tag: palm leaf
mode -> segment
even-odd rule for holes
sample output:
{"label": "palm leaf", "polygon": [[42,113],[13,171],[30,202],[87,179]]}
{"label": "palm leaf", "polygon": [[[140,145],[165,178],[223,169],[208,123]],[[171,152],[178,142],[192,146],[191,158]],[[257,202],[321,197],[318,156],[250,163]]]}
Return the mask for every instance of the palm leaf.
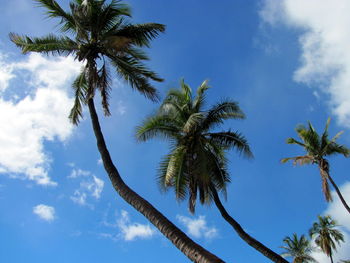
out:
{"label": "palm leaf", "polygon": [[78,50],[78,48],[75,41],[74,41],[68,37],[58,37],[51,34],[44,37],[38,38],[31,38],[27,36],[21,36],[14,33],[10,33],[9,37],[12,42],[14,42],[17,46],[21,48],[22,52],[25,54],[29,52],[37,52],[46,54],[59,55],[69,55]]}
{"label": "palm leaf", "polygon": [[293,165],[299,165],[310,164],[314,162],[314,158],[311,156],[305,155],[307,156],[300,156],[285,158],[281,159],[281,163],[285,163],[289,161],[293,161]]}
{"label": "palm leaf", "polygon": [[56,1],[52,0],[35,0],[39,5],[39,6],[43,7],[47,9],[47,16],[50,18],[57,18],[61,19],[60,24],[62,24],[61,30],[64,32],[73,30],[76,28],[76,24],[74,19],[72,15],[64,11]]}
{"label": "palm leaf", "polygon": [[208,139],[219,145],[225,149],[229,150],[231,149],[235,149],[241,154],[248,158],[253,158],[253,155],[250,149],[250,147],[247,141],[243,135],[237,132],[227,131],[229,132],[221,132],[204,134],[210,138]]}
{"label": "palm leaf", "polygon": [[175,139],[179,137],[180,135],[179,133],[181,128],[178,125],[178,124],[168,117],[166,116],[155,116],[149,118],[144,121],[142,125],[137,127],[136,136],[139,141],[146,141],[153,138],[158,137],[168,139]]}
{"label": "palm leaf", "polygon": [[75,92],[75,96],[73,108],[71,110],[69,116],[69,118],[73,124],[77,125],[82,117],[83,116],[82,111],[82,104],[86,104],[86,99],[85,95],[88,88],[87,86],[87,82],[85,76],[85,68],[83,68],[81,72],[75,80],[72,86]]}
{"label": "palm leaf", "polygon": [[203,121],[202,126],[203,130],[208,130],[211,128],[223,123],[224,120],[229,119],[244,119],[245,117],[244,113],[243,113],[239,107],[237,102],[232,101],[228,100],[225,100],[215,105],[207,112],[207,116],[205,120]]}
{"label": "palm leaf", "polygon": [[144,23],[146,24],[127,25],[123,27],[114,33],[113,35],[118,36],[122,36],[132,40],[130,41],[135,45],[142,47],[144,46],[149,47],[149,44],[151,40],[155,38],[161,33],[165,31],[165,25],[161,24],[153,23]]}

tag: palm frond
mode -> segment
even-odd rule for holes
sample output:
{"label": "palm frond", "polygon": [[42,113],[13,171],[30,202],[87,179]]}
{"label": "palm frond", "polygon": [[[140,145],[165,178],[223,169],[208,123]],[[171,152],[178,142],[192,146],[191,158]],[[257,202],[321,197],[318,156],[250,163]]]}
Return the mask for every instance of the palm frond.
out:
{"label": "palm frond", "polygon": [[285,163],[289,161],[293,161],[293,165],[299,165],[310,164],[314,162],[314,158],[311,156],[306,155],[304,156],[300,156],[285,158],[281,159],[281,163]]}
{"label": "palm frond", "polygon": [[112,0],[111,2],[107,4],[103,4],[100,9],[101,9],[99,13],[96,17],[94,21],[96,24],[96,30],[100,32],[102,34],[104,34],[112,30],[115,31],[118,27],[120,24],[121,20],[124,16],[129,17],[131,17],[131,10],[129,6],[127,4],[120,1]]}
{"label": "palm frond", "polygon": [[234,148],[235,149],[241,154],[248,158],[253,158],[253,154],[250,149],[248,142],[243,135],[237,132],[229,131],[225,132],[223,132],[211,133],[205,134],[210,138],[208,139],[212,141],[219,145],[225,149],[229,150]]}
{"label": "palm frond", "polygon": [[100,91],[102,101],[101,101],[105,116],[109,116],[110,115],[109,104],[110,91],[111,89],[110,82],[110,78],[108,70],[106,63],[105,62],[98,72],[98,88]]}
{"label": "palm frond", "polygon": [[202,126],[203,130],[207,130],[219,124],[222,124],[224,120],[231,119],[244,119],[245,117],[244,113],[242,111],[238,105],[238,103],[233,101],[227,100],[225,100],[215,105],[207,112],[207,116],[205,120],[203,121]]}
{"label": "palm frond", "polygon": [[136,136],[139,141],[146,141],[153,138],[158,137],[168,139],[175,139],[179,137],[180,136],[181,126],[179,127],[177,123],[172,119],[166,116],[162,116],[156,115],[158,116],[151,117],[145,120],[142,125],[137,127]]}
{"label": "palm frond", "polygon": [[299,145],[303,147],[305,147],[307,146],[303,143],[293,138],[288,138],[286,141],[287,144],[295,144]]}
{"label": "palm frond", "polygon": [[186,133],[192,133],[196,131],[200,126],[202,122],[205,117],[202,112],[198,112],[190,115],[183,127],[183,132]]}
{"label": "palm frond", "polygon": [[119,75],[123,78],[129,83],[131,87],[137,90],[141,93],[147,98],[153,101],[158,101],[159,99],[158,94],[155,88],[149,83],[149,79],[151,79],[158,82],[163,81],[155,72],[149,70],[138,60],[130,56],[114,56],[109,53],[110,62],[116,69]]}
{"label": "palm frond", "polygon": [[176,195],[176,199],[180,200],[184,200],[187,195],[187,186],[186,186],[188,178],[184,172],[185,166],[185,157],[186,151],[185,147],[181,146],[172,150],[172,152],[164,157],[160,165],[160,169],[158,171],[158,183],[161,188],[166,190],[169,187],[173,187]]}
{"label": "palm frond", "polygon": [[197,93],[195,98],[193,102],[193,107],[196,112],[200,111],[203,106],[203,104],[205,101],[205,91],[210,88],[208,85],[208,80],[205,80],[198,88],[196,93]]}
{"label": "palm frond", "polygon": [[47,16],[50,18],[57,18],[61,19],[60,24],[62,25],[61,29],[63,32],[72,31],[76,28],[76,24],[74,19],[72,15],[63,10],[57,2],[53,0],[35,0],[39,5],[39,6],[43,7],[47,9]]}
{"label": "palm frond", "polygon": [[332,142],[330,142],[325,148],[323,153],[324,153],[325,156],[328,156],[336,154],[341,154],[345,156],[345,157],[349,157],[350,155],[350,149],[345,146],[346,145],[342,145]]}
{"label": "palm frond", "polygon": [[10,33],[9,37],[12,42],[16,44],[16,46],[20,47],[23,53],[25,54],[29,52],[37,52],[46,54],[61,55],[68,55],[73,53],[78,50],[77,43],[68,37],[58,37],[51,34],[44,37],[38,38],[31,38],[27,36],[21,36],[14,33]]}
{"label": "palm frond", "polygon": [[75,92],[75,95],[74,104],[70,112],[69,117],[69,118],[73,124],[78,125],[79,122],[83,115],[82,110],[83,112],[82,105],[86,103],[86,98],[85,94],[86,94],[88,88],[87,86],[87,82],[85,76],[85,68],[83,68],[81,72],[75,80],[72,86]]}
{"label": "palm frond", "polygon": [[131,25],[131,24],[123,26],[122,28],[116,31],[113,35],[118,36],[122,36],[127,38],[130,39],[133,44],[137,46],[142,47],[144,46],[149,47],[150,41],[155,38],[161,33],[165,31],[165,25],[161,24],[153,23],[144,23],[146,24],[141,24]]}

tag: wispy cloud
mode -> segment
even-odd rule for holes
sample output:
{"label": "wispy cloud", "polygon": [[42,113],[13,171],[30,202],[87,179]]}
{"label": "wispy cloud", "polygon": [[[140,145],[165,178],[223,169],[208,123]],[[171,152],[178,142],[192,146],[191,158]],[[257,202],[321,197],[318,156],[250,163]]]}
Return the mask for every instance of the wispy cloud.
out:
{"label": "wispy cloud", "polygon": [[197,218],[192,218],[180,215],[177,215],[177,218],[181,224],[182,223],[186,227],[188,234],[196,238],[201,238],[210,239],[214,238],[218,236],[218,232],[217,228],[208,226],[206,221],[205,216],[200,216]]}
{"label": "wispy cloud", "polygon": [[54,221],[56,217],[55,214],[55,209],[54,207],[42,204],[36,205],[38,206],[33,207],[33,213],[37,215],[40,218],[45,221],[50,222]]}
{"label": "wispy cloud", "polygon": [[73,168],[70,175],[66,178],[75,179],[79,178],[80,181],[79,186],[74,192],[72,196],[70,197],[72,201],[78,204],[83,206],[87,206],[93,209],[93,205],[88,202],[88,198],[94,198],[95,200],[99,200],[104,187],[104,181],[93,174],[89,171],[87,171],[77,168]]}
{"label": "wispy cloud", "polygon": [[327,0],[323,1],[315,0],[265,0],[262,8],[260,12],[262,19],[266,22],[273,25],[283,24],[289,27],[296,28],[301,30],[301,35],[299,39],[301,50],[301,64],[295,72],[294,77],[295,81],[307,84],[319,90],[329,97],[329,105],[332,111],[337,117],[339,123],[350,128],[350,51],[349,47],[350,39],[350,32],[348,28],[350,21],[350,2],[347,0]]}
{"label": "wispy cloud", "polygon": [[108,214],[108,210],[103,218],[102,225],[113,229],[117,229],[118,232],[116,234],[106,233],[100,233],[99,236],[104,238],[108,238],[114,241],[120,240],[129,241],[133,241],[139,239],[150,239],[156,234],[156,230],[148,224],[143,224],[136,222],[132,222],[128,212],[124,210],[120,210],[122,211],[116,215],[116,220],[113,222],[108,222],[107,220]]}
{"label": "wispy cloud", "polygon": [[44,145],[45,140],[52,141],[57,140],[63,142],[67,140],[72,132],[73,128],[67,117],[73,101],[69,98],[66,87],[79,70],[79,65],[70,57],[64,58],[48,59],[37,54],[25,57],[19,62],[12,61],[4,54],[0,52],[0,112],[7,112],[0,115],[0,123],[7,123],[0,130],[0,143],[2,150],[0,154],[0,173],[4,173],[16,178],[32,180],[41,185],[56,185],[49,176],[48,172],[51,160],[45,152]]}

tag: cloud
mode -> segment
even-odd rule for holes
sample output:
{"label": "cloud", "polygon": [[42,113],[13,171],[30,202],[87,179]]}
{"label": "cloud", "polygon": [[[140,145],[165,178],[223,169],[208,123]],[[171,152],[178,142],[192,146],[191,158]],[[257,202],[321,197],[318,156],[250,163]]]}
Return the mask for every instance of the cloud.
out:
{"label": "cloud", "polygon": [[116,241],[121,239],[125,241],[133,241],[139,239],[150,239],[156,234],[156,230],[148,224],[143,224],[135,222],[131,222],[130,216],[127,211],[121,210],[120,216],[117,216],[115,223],[111,223],[107,221],[108,213],[109,209],[103,216],[102,226],[103,225],[110,228],[118,229],[118,234],[104,233],[100,233],[98,237],[107,238]]}
{"label": "cloud", "polygon": [[51,161],[44,149],[44,141],[56,141],[65,142],[71,135],[73,128],[67,117],[73,101],[68,95],[67,90],[73,77],[77,74],[80,66],[70,57],[49,59],[35,53],[18,62],[10,61],[6,55],[0,53],[0,112],[5,114],[0,114],[0,123],[7,123],[0,130],[0,143],[2,150],[0,154],[0,172],[15,178],[32,180],[41,185],[56,185],[48,174]]}
{"label": "cloud", "polygon": [[266,22],[273,25],[283,24],[288,27],[300,29],[301,33],[299,40],[302,54],[300,56],[301,64],[294,74],[294,80],[311,86],[321,91],[329,97],[328,103],[333,114],[336,115],[340,124],[345,126],[350,127],[350,94],[349,90],[350,84],[350,33],[348,26],[350,23],[350,2],[347,0],[326,0],[322,1],[316,0],[264,0],[262,8],[260,12],[261,17]]}
{"label": "cloud", "polygon": [[185,216],[177,215],[177,218],[181,224],[182,223],[187,228],[187,232],[191,235],[196,238],[201,238],[203,237],[207,239],[211,239],[217,237],[218,233],[218,230],[214,227],[208,227],[205,218],[205,216],[199,216],[197,219],[193,218],[194,219]]}
{"label": "cloud", "polygon": [[[329,215],[336,220],[341,227],[339,228],[344,235],[345,239],[345,243],[341,243],[341,246],[338,247],[337,251],[334,255],[334,262],[337,262],[341,260],[350,259],[350,215],[345,209],[338,197],[336,193],[333,190],[332,194],[334,201],[328,205],[327,209],[322,213],[325,215]],[[341,185],[340,190],[348,204],[350,203],[350,182],[346,182],[342,187]],[[328,263],[329,259],[320,251],[315,251],[312,256],[320,263]]]}
{"label": "cloud", "polygon": [[120,230],[121,230],[122,238],[126,241],[132,241],[138,238],[143,239],[151,238],[155,233],[155,230],[151,228],[149,224],[132,223],[131,224],[130,219],[127,211],[122,210],[121,212],[121,216],[117,223]]}
{"label": "cloud", "polygon": [[33,208],[33,213],[37,215],[43,220],[50,222],[55,220],[56,216],[55,215],[55,208],[51,206],[43,205],[45,204],[41,204],[34,207]]}
{"label": "cloud", "polygon": [[72,196],[70,197],[72,201],[78,204],[83,206],[85,205],[91,207],[89,208],[93,208],[93,206],[87,202],[88,197],[92,197],[96,200],[99,200],[104,187],[104,181],[101,179],[97,177],[89,171],[87,171],[80,169],[73,168],[71,174],[66,178],[74,179],[81,178],[81,180],[79,184],[79,188],[75,190]]}

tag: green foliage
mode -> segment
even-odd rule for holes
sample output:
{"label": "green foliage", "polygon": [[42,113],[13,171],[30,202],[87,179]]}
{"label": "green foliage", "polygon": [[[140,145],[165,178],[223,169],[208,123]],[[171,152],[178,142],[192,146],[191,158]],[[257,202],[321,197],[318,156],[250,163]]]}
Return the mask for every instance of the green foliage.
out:
{"label": "green foliage", "polygon": [[336,246],[340,244],[340,242],[344,242],[344,237],[340,230],[336,229],[338,226],[335,220],[334,220],[329,216],[318,216],[318,222],[314,222],[312,227],[309,231],[310,238],[315,238],[315,243],[327,256],[331,257],[334,251],[336,251]]}
{"label": "green foliage", "polygon": [[292,160],[294,165],[315,164],[319,166],[322,182],[322,187],[325,197],[328,202],[332,200],[328,182],[329,178],[329,166],[328,162],[325,157],[337,154],[341,154],[345,156],[345,157],[349,157],[350,153],[350,149],[343,145],[337,144],[336,139],[343,133],[340,132],[330,139],[328,137],[328,130],[330,122],[330,119],[328,119],[323,133],[320,136],[309,121],[308,126],[300,125],[297,126],[296,131],[301,141],[293,138],[289,138],[285,141],[289,144],[295,144],[303,147],[307,155],[285,158],[284,157],[280,162],[285,163]]}
{"label": "green foliage", "polygon": [[226,156],[228,150],[235,149],[249,159],[253,157],[248,142],[241,133],[231,131],[213,132],[212,129],[228,119],[243,119],[244,115],[236,102],[225,100],[205,110],[205,92],[209,87],[207,81],[203,82],[197,90],[196,96],[193,97],[191,88],[182,80],[179,89],[171,89],[164,100],[157,113],[144,121],[141,126],[137,127],[137,137],[141,142],[154,138],[162,138],[171,142],[172,148],[169,154],[163,158],[160,165],[158,179],[161,189],[166,190],[173,187],[177,200],[183,200],[189,197],[189,210],[194,213],[197,196],[202,204],[212,202],[211,188],[213,187],[217,190],[225,193],[227,184],[230,180],[227,168],[227,160]]}
{"label": "green foliage", "polygon": [[153,23],[137,24],[132,24],[128,21],[131,16],[130,8],[122,2],[117,0],[112,0],[108,3],[104,0],[72,0],[69,5],[70,9],[66,12],[55,0],[35,0],[39,5],[47,10],[46,15],[50,18],[55,18],[59,19],[60,30],[67,36],[57,36],[50,34],[41,38],[18,35],[14,33],[9,34],[11,41],[21,48],[23,53],[36,52],[48,55],[72,55],[84,65],[80,74],[74,82],[73,87],[76,96],[74,104],[69,117],[73,123],[77,124],[82,116],[82,107],[89,99],[94,97],[96,91],[100,92],[102,104],[105,115],[110,115],[109,107],[110,81],[108,65],[133,87],[151,100],[157,100],[158,96],[155,88],[151,85],[150,80],[157,81],[163,81],[155,72],[148,69],[142,62],[149,59],[140,48],[150,46],[150,42],[165,30],[165,25]]}
{"label": "green foliage", "polygon": [[286,244],[280,248],[284,248],[284,252],[281,255],[284,257],[289,257],[293,258],[293,263],[303,263],[316,262],[316,260],[310,255],[313,250],[311,246],[310,241],[303,235],[299,238],[297,234],[295,232],[292,237],[288,237],[288,236],[283,239],[283,242]]}

